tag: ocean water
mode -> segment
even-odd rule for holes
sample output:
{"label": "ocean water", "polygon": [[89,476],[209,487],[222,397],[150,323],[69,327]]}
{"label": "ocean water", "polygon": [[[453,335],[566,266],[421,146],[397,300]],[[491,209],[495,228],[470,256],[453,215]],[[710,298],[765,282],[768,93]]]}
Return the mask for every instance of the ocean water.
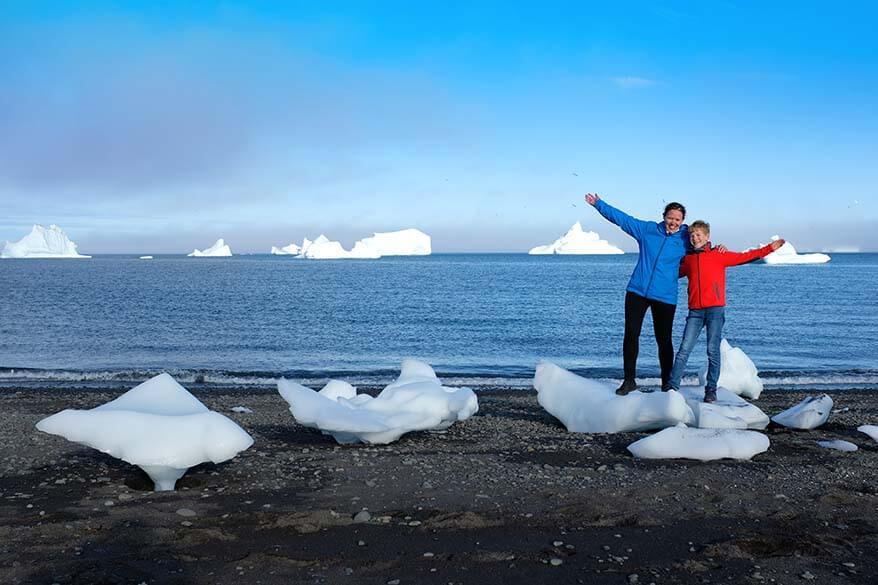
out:
{"label": "ocean water", "polygon": [[[0,260],[0,387],[73,386],[125,387],[165,370],[191,385],[271,386],[280,375],[315,385],[335,376],[362,385],[384,385],[395,377],[401,358],[414,357],[428,361],[449,384],[529,386],[537,360],[548,359],[591,378],[620,379],[624,290],[637,256],[530,256],[522,254],[439,254],[427,257],[386,258],[375,261],[307,261],[262,255],[215,258],[98,256],[90,260]],[[768,387],[799,389],[878,388],[878,254],[835,254],[829,264],[812,266],[747,265],[728,269],[726,337],[753,359]],[[646,317],[637,374],[642,382],[656,384],[659,372],[651,320]],[[674,334],[678,343],[686,314],[685,284],[682,280]],[[705,363],[703,336],[690,361],[690,382]]]}

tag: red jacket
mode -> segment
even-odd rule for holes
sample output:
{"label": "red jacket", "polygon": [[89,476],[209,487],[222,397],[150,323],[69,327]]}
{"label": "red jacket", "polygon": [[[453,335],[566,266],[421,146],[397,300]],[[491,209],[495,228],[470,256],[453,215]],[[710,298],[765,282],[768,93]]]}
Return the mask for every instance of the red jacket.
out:
{"label": "red jacket", "polygon": [[713,307],[725,306],[725,269],[730,266],[734,266],[746,263],[765,256],[773,251],[770,244],[758,249],[740,253],[728,251],[723,254],[713,248],[709,242],[699,250],[692,250],[681,260],[679,275],[688,277],[688,305],[690,309],[703,309]]}

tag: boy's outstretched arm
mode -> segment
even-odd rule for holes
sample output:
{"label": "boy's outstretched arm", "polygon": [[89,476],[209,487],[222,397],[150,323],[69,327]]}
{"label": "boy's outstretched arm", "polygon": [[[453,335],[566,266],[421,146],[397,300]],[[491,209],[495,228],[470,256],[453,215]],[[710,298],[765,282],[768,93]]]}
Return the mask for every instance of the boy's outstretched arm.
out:
{"label": "boy's outstretched arm", "polygon": [[745,252],[728,252],[721,256],[727,266],[734,266],[744,264],[760,258],[762,258],[775,251],[785,243],[785,239],[778,239],[762,247]]}
{"label": "boy's outstretched arm", "polygon": [[609,221],[617,225],[624,231],[639,241],[643,235],[645,226],[649,223],[631,216],[617,209],[603,201],[598,194],[592,193],[587,193],[584,198],[587,203],[595,207],[602,216]]}

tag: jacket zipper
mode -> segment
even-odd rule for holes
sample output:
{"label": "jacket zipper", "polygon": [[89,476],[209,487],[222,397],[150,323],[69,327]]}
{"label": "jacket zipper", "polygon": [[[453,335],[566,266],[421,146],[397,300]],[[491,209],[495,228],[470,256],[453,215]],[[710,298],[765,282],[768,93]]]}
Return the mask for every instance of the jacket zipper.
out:
{"label": "jacket zipper", "polygon": [[697,276],[696,281],[698,284],[698,292],[699,304],[702,309],[704,306],[702,291],[701,280],[700,259],[701,253],[696,253]]}
{"label": "jacket zipper", "polygon": [[666,243],[669,236],[666,234],[661,246],[656,256],[652,269],[647,287],[646,287],[644,296],[648,298],[648,292],[651,286],[654,276],[655,269],[657,265],[660,255]]}

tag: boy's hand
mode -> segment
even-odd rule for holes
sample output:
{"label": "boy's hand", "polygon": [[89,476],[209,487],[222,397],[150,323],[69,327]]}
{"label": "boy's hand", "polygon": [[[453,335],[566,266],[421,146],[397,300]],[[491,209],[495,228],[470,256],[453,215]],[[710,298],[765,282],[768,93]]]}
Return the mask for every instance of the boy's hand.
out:
{"label": "boy's hand", "polygon": [[600,199],[599,195],[595,193],[587,193],[584,198],[587,203],[592,206],[595,206],[596,204]]}
{"label": "boy's hand", "polygon": [[785,240],[781,238],[782,239],[775,240],[770,243],[772,250],[775,251],[785,244]]}

